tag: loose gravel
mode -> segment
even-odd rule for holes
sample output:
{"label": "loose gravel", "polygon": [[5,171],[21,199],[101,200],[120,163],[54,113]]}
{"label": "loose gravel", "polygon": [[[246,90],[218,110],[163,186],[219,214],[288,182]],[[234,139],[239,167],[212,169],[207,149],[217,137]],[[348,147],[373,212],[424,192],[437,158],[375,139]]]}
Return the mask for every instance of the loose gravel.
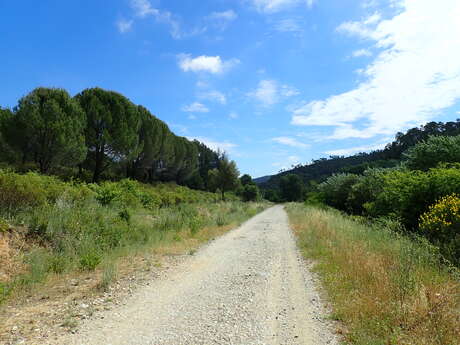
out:
{"label": "loose gravel", "polygon": [[326,311],[321,302],[316,286],[317,282],[298,253],[293,235],[289,228],[286,214],[282,206],[275,206],[254,217],[238,228],[205,246],[166,276],[154,280],[147,286],[141,288],[121,306],[109,311],[102,312],[94,318],[85,322],[76,332],[56,341],[60,345],[172,345],[227,344],[252,345],[309,344],[313,345],[338,344],[338,340],[332,331],[332,325],[325,319]]}

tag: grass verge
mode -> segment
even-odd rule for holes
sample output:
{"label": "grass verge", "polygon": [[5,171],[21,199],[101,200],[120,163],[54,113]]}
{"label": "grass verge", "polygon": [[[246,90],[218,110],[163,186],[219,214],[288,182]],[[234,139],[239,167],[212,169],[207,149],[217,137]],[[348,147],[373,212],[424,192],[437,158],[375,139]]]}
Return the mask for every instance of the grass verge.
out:
{"label": "grass verge", "polygon": [[416,238],[407,238],[391,230],[388,226],[363,224],[332,209],[321,209],[300,204],[290,204],[286,207],[292,227],[298,238],[299,245],[304,255],[316,261],[315,269],[319,274],[333,308],[331,317],[342,322],[346,329],[344,336],[346,343],[360,345],[436,345],[460,345],[460,274],[455,268],[440,264],[441,260],[438,251],[426,241]]}

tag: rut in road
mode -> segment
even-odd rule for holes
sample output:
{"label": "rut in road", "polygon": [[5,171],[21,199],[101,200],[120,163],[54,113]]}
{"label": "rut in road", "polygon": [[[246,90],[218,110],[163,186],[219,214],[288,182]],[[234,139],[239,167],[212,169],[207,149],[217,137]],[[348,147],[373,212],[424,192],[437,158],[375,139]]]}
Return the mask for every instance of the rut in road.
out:
{"label": "rut in road", "polygon": [[297,250],[294,238],[289,228],[286,214],[282,206],[275,206],[254,217],[241,226],[202,248],[166,277],[152,281],[149,286],[143,287],[122,306],[103,315],[104,319],[90,320],[75,335],[59,340],[59,344],[83,345],[159,345],[238,344],[242,345],[263,344],[307,344],[318,345],[339,343],[324,318],[324,309],[321,305],[315,286],[314,279],[308,271]]}

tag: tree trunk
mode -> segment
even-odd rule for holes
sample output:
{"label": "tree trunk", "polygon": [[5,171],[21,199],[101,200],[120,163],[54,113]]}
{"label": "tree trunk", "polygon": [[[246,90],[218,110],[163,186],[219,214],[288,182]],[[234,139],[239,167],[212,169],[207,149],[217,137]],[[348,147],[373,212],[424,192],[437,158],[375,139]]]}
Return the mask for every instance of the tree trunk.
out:
{"label": "tree trunk", "polygon": [[225,192],[223,188],[221,192],[222,196],[222,201],[225,201]]}
{"label": "tree trunk", "polygon": [[97,151],[95,155],[95,167],[93,177],[93,183],[98,183],[100,178],[102,167],[102,163],[103,154],[100,153],[104,151]]}

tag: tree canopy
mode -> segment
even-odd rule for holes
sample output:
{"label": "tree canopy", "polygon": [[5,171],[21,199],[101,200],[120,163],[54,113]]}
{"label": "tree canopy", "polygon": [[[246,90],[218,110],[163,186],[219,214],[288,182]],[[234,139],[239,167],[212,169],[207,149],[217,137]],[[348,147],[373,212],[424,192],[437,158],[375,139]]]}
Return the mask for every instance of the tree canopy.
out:
{"label": "tree canopy", "polygon": [[41,172],[47,172],[54,166],[61,163],[77,164],[84,160],[86,153],[85,141],[82,133],[85,126],[85,114],[77,102],[63,89],[43,88],[37,88],[26,96],[20,99],[13,116],[14,120],[11,124],[14,134],[10,132],[10,143],[22,152],[23,156],[31,155],[38,165]]}
{"label": "tree canopy", "polygon": [[[72,98],[64,89],[38,88],[19,100],[18,105],[12,110],[0,108],[0,162],[20,171],[39,170],[44,173],[58,175],[64,178],[78,178],[84,181],[118,180],[127,177],[147,183],[153,183],[157,181],[174,182],[194,188],[213,190],[218,188],[225,191],[233,189],[232,183],[219,179],[218,187],[213,181],[209,181],[209,171],[221,168],[220,176],[227,175],[232,169],[237,171],[235,163],[228,162],[220,163],[226,156],[212,150],[200,142],[175,135],[166,124],[155,116],[145,107],[133,104],[129,99],[119,93],[98,88],[86,89]],[[223,169],[229,164],[234,167],[229,170]]]}

